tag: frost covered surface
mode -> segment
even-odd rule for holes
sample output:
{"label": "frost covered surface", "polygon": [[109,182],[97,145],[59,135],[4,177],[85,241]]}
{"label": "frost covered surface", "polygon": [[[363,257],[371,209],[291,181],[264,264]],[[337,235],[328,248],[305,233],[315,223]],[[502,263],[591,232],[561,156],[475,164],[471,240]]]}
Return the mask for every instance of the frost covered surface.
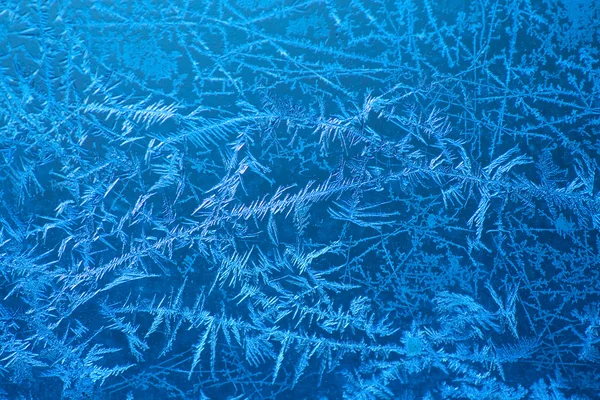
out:
{"label": "frost covered surface", "polygon": [[463,0],[331,1],[326,0],[136,1],[8,1],[0,9],[0,399],[594,399],[600,391],[600,65],[600,3],[590,0]]}

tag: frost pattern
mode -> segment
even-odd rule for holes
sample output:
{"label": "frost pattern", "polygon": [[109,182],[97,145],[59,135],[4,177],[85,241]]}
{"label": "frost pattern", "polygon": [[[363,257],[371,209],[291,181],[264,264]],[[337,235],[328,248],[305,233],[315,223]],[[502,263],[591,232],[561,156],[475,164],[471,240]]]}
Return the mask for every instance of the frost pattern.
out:
{"label": "frost pattern", "polygon": [[592,1],[540,0],[417,0],[336,2],[327,0],[137,1],[118,2],[78,0],[24,2],[7,0],[0,13],[0,399],[593,399],[600,391],[600,181],[598,177],[600,154],[600,3]]}

